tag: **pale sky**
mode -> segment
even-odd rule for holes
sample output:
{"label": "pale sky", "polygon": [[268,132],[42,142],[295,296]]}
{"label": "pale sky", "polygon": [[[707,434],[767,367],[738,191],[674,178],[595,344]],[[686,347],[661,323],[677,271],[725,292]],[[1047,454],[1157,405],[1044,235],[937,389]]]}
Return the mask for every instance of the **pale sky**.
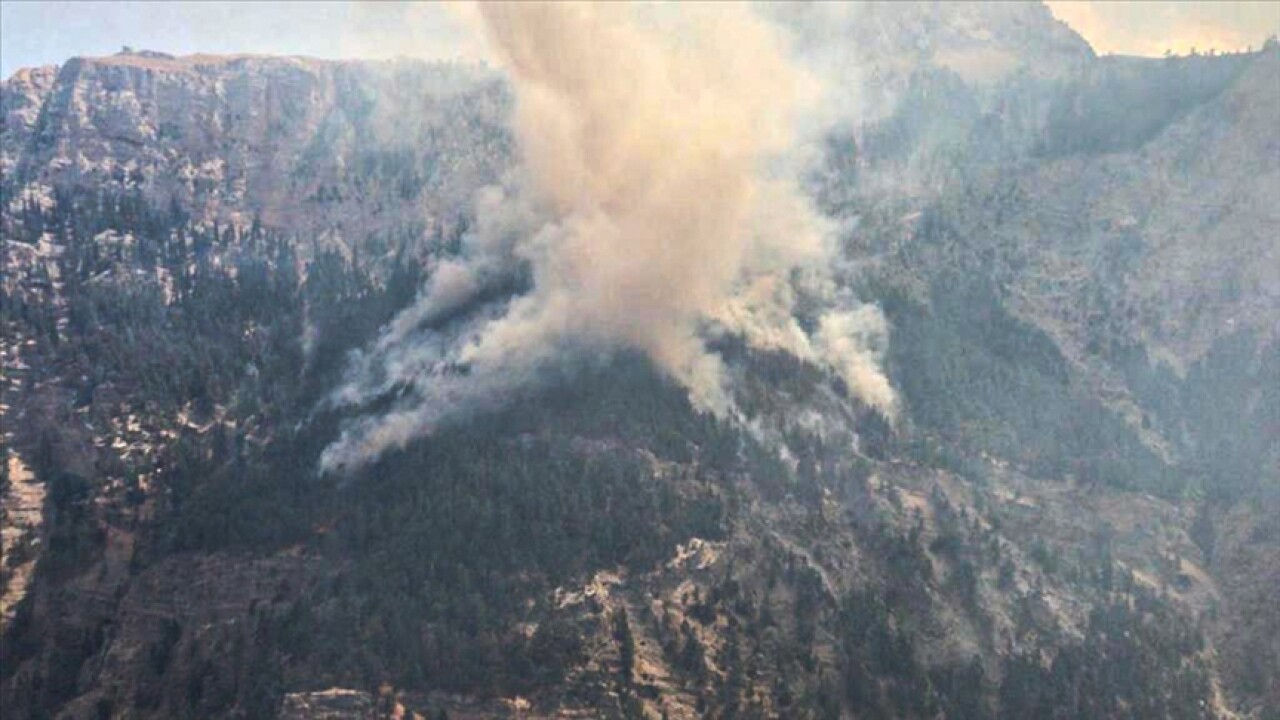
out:
{"label": "pale sky", "polygon": [[1280,32],[1280,0],[1244,2],[1213,1],[1207,2],[1165,2],[1075,1],[1049,0],[1048,4],[1056,17],[1063,20],[1085,38],[1099,54],[1115,54],[1159,56],[1170,50],[1177,54],[1187,54],[1193,47],[1202,53],[1212,49],[1233,52],[1251,47],[1258,50],[1268,35]]}
{"label": "pale sky", "polygon": [[[402,55],[447,59],[481,60],[484,53],[477,36],[459,16],[455,6],[377,2],[31,2],[0,0],[0,76],[7,77],[21,67],[61,63],[71,56],[112,54],[125,45],[177,54],[242,52],[268,54],[295,54],[329,58],[348,57],[384,58]],[[1265,2],[1048,2],[1054,13],[1086,37],[1098,52],[1159,56],[1168,48],[1184,54],[1189,48],[1231,50],[1260,46],[1268,34],[1280,31],[1280,0]]]}
{"label": "pale sky", "polygon": [[334,0],[323,2],[39,2],[0,0],[0,76],[7,77],[21,67],[58,64],[73,56],[97,56],[113,54],[125,46],[180,55],[195,53],[240,53],[313,56],[323,58],[362,58],[383,59],[402,55],[444,59],[482,60],[483,54],[480,37],[463,22],[456,9],[433,3],[352,2]]}

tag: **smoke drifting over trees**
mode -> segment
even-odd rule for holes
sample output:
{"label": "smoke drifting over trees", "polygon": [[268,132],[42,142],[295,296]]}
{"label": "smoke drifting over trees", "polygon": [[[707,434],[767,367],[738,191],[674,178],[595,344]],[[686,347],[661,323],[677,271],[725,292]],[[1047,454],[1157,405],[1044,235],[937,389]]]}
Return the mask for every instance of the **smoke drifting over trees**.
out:
{"label": "smoke drifting over trees", "polygon": [[[820,93],[819,83],[789,59],[777,27],[745,7],[706,10],[557,4],[481,5],[477,21],[511,83],[517,100],[513,120],[521,162],[502,187],[487,188],[476,198],[476,222],[459,255],[438,261],[415,303],[389,324],[375,345],[353,361],[346,383],[331,396],[336,405],[360,407],[394,392],[398,398],[388,412],[364,414],[323,455],[327,469],[359,464],[446,423],[497,404],[543,377],[569,355],[638,349],[683,387],[697,408],[729,418],[738,415],[721,359],[706,343],[717,334],[737,334],[755,347],[787,352],[833,372],[860,399],[892,417],[896,398],[878,363],[887,325],[876,308],[861,305],[833,279],[834,225],[815,211],[799,184],[809,145],[797,130]],[[803,325],[797,318],[798,299],[820,309]],[[528,288],[510,298],[509,288]]]}

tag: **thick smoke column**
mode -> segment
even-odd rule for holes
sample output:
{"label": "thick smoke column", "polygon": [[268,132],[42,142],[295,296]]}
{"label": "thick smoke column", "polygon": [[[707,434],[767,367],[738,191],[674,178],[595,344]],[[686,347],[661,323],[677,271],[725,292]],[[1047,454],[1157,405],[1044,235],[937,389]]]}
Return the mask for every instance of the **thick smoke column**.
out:
{"label": "thick smoke column", "polygon": [[[476,200],[477,228],[465,239],[462,257],[438,263],[417,301],[387,327],[375,347],[353,364],[349,382],[333,396],[337,404],[358,405],[396,390],[402,395],[392,412],[358,419],[323,456],[326,468],[358,464],[462,415],[502,403],[570,352],[638,348],[687,389],[696,407],[730,416],[734,405],[719,359],[702,339],[708,332],[738,332],[752,345],[787,351],[839,373],[854,394],[889,415],[895,399],[874,355],[886,328],[879,313],[838,295],[830,277],[831,231],[799,190],[795,122],[817,93],[812,81],[788,61],[772,27],[743,6],[668,8],[621,4],[481,4],[477,10],[486,36],[514,86],[517,102],[514,124],[523,163],[505,187],[488,189]],[[502,305],[488,304],[459,321],[455,316],[495,286],[509,284],[526,272],[529,291]],[[831,307],[810,335],[796,322],[792,306],[799,291]]]}

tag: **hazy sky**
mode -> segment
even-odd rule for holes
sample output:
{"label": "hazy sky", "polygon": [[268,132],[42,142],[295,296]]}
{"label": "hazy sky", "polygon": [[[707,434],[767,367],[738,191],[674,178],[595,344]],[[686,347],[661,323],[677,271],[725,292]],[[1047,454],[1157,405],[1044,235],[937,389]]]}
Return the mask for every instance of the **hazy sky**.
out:
{"label": "hazy sky", "polygon": [[181,54],[197,53],[243,53],[303,55],[325,58],[355,57],[384,58],[405,55],[476,60],[483,55],[478,36],[447,7],[430,3],[357,2],[26,2],[0,0],[0,75],[7,77],[19,68],[60,63],[71,57],[108,55],[119,51],[123,46]]}
{"label": "hazy sky", "polygon": [[[112,54],[125,45],[180,54],[241,52],[310,55],[320,57],[391,57],[399,54],[445,58],[479,59],[483,52],[474,33],[449,9],[438,5],[341,2],[27,2],[0,0],[0,75],[7,77],[20,67],[59,63],[72,56]],[[1280,29],[1280,1],[1261,2],[1049,2],[1054,12],[1084,35],[1099,52],[1159,55],[1169,48],[1182,53],[1190,48],[1231,50],[1260,45],[1267,35]]]}
{"label": "hazy sky", "polygon": [[1105,1],[1083,2],[1051,0],[1048,4],[1054,13],[1087,39],[1099,54],[1109,53],[1154,56],[1163,55],[1167,49],[1182,55],[1194,48],[1202,52],[1209,50],[1234,51],[1259,47],[1268,35],[1280,31],[1280,1],[1248,2],[1127,2]]}

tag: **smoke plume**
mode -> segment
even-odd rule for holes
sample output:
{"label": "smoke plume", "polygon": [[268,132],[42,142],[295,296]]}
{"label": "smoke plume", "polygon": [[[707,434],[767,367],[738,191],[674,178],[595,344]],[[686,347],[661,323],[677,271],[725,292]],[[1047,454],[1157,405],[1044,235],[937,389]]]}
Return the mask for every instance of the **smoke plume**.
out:
{"label": "smoke plume", "polygon": [[[333,395],[337,405],[360,407],[375,398],[398,397],[389,413],[369,413],[353,422],[323,456],[326,469],[357,465],[450,421],[509,401],[572,353],[599,353],[621,348],[638,349],[687,390],[696,408],[732,418],[736,413],[720,357],[708,349],[705,338],[720,331],[741,335],[752,346],[786,351],[838,374],[854,396],[892,416],[895,396],[879,367],[877,354],[887,328],[880,313],[842,294],[831,277],[834,231],[814,210],[797,183],[805,157],[797,123],[819,95],[817,84],[790,61],[774,27],[745,6],[659,6],[513,3],[479,5],[477,15],[494,56],[510,78],[517,101],[513,124],[522,162],[501,187],[486,188],[476,200],[476,223],[459,256],[438,261],[414,304],[388,325],[374,346],[353,361],[347,383]],[[809,332],[796,320],[795,305],[801,295],[828,308]]]}

